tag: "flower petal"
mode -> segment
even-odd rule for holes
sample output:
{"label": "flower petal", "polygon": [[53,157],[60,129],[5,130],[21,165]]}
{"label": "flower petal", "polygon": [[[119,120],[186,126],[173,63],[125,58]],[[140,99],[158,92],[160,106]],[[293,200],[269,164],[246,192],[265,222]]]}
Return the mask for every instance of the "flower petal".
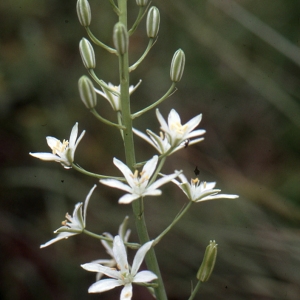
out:
{"label": "flower petal", "polygon": [[126,194],[124,195],[120,198],[118,202],[121,204],[128,204],[137,199],[141,197],[140,195],[134,194]]}
{"label": "flower petal", "polygon": [[84,204],[84,209],[83,216],[84,228],[86,225],[86,217],[87,209],[89,202],[90,199],[93,192],[97,186],[96,184],[95,184],[92,189],[91,189],[86,197]]}
{"label": "flower petal", "polygon": [[94,272],[99,272],[104,274],[109,277],[116,279],[120,279],[120,272],[115,269],[113,269],[109,267],[104,266],[98,263],[87,263],[80,266],[87,271]]}
{"label": "flower petal", "polygon": [[115,236],[113,244],[113,249],[114,257],[116,261],[121,273],[128,273],[129,271],[129,265],[128,265],[126,249],[122,240],[118,234],[117,236]]}
{"label": "flower petal", "polygon": [[154,155],[153,158],[146,162],[146,163],[143,168],[142,172],[150,179],[150,178],[154,172],[158,161],[158,156],[156,155]]}
{"label": "flower petal", "polygon": [[69,142],[69,148],[73,148],[75,145],[76,140],[78,135],[78,122],[76,122],[71,131]]}
{"label": "flower petal", "polygon": [[153,241],[150,241],[146,243],[141,247],[140,247],[135,256],[133,262],[131,272],[132,275],[135,276],[147,252],[151,247],[153,243]]}
{"label": "flower petal", "polygon": [[60,233],[54,238],[47,242],[47,243],[40,245],[40,248],[44,248],[50,245],[63,239],[66,239],[71,236],[78,234],[79,233],[69,232],[62,232]]}
{"label": "flower petal", "polygon": [[126,284],[122,290],[121,292],[120,299],[121,300],[130,300],[132,297],[132,284]]}
{"label": "flower petal", "polygon": [[56,155],[55,155],[51,153],[40,152],[36,153],[28,153],[32,156],[38,158],[42,160],[49,161],[53,161],[60,162],[64,160],[62,159]]}
{"label": "flower petal", "polygon": [[132,193],[132,188],[125,184],[115,179],[101,179],[100,182],[101,183],[108,186],[123,190],[129,193]]}
{"label": "flower petal", "polygon": [[227,199],[235,199],[240,197],[238,195],[224,194],[218,194],[216,195],[208,196],[201,198],[200,199],[195,201],[196,202],[200,202],[210,200],[222,199],[226,198]]}
{"label": "flower petal", "polygon": [[91,293],[99,293],[110,290],[118,286],[120,286],[122,285],[122,281],[114,279],[103,279],[98,281],[89,287],[88,292]]}
{"label": "flower petal", "polygon": [[148,190],[154,190],[170,181],[171,181],[176,178],[179,174],[180,173],[176,172],[175,173],[168,175],[164,176],[161,178],[157,180],[151,185],[146,189]]}
{"label": "flower petal", "polygon": [[131,171],[128,166],[121,161],[115,158],[114,157],[113,162],[118,169],[122,172],[126,180],[131,187],[133,183],[133,175]]}
{"label": "flower petal", "polygon": [[133,282],[139,283],[142,282],[149,282],[153,280],[158,278],[153,272],[146,270],[139,272],[135,275]]}

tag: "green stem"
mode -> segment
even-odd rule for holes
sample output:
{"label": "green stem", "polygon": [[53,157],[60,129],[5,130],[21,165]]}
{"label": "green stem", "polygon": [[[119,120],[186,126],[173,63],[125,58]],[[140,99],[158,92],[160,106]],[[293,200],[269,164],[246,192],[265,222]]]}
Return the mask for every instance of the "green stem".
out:
{"label": "green stem", "polygon": [[200,287],[201,283],[201,281],[198,281],[197,285],[196,286],[192,292],[192,293],[188,300],[193,300],[195,297]]}
{"label": "green stem", "polygon": [[148,45],[145,51],[142,56],[138,59],[138,61],[131,66],[129,68],[129,72],[130,72],[136,69],[139,65],[144,59],[152,47],[154,43],[154,39],[151,38],[149,41]]}
{"label": "green stem", "polygon": [[97,119],[106,124],[110,126],[117,127],[119,129],[125,129],[125,127],[119,124],[115,123],[112,122],[100,116],[95,109],[96,108],[92,108],[91,110],[90,108],[90,111]]}
{"label": "green stem", "polygon": [[[96,234],[86,229],[83,229],[83,233],[97,239],[104,240],[108,242],[114,243],[113,242],[113,240],[111,238],[101,235]],[[124,242],[124,244],[128,247],[132,249],[138,249],[142,246],[141,245],[136,243],[132,243]]]}
{"label": "green stem", "polygon": [[89,27],[85,27],[86,30],[88,35],[93,42],[97,45],[103,48],[109,52],[115,54],[118,52],[114,49],[110,47],[103,43],[94,36]]}
{"label": "green stem", "polygon": [[155,238],[154,242],[153,246],[154,245],[158,244],[163,237],[171,230],[174,226],[183,216],[188,210],[193,202],[191,200],[182,210],[175,218],[172,222],[160,235]]}
{"label": "green stem", "polygon": [[173,91],[175,88],[176,83],[174,82],[173,81],[171,86],[164,96],[163,96],[158,100],[151,105],[145,108],[140,111],[133,114],[131,115],[132,119],[134,119],[140,116],[146,112],[150,110],[162,102],[166,99],[171,95],[173,94]]}
{"label": "green stem", "polygon": [[117,177],[111,176],[102,175],[94,173],[87,171],[78,165],[73,163],[72,164],[72,168],[88,176],[94,177],[100,179],[115,179],[121,181],[126,181],[125,178],[121,177]]}
{"label": "green stem", "polygon": [[134,23],[131,28],[128,32],[129,37],[130,36],[134,33],[138,26],[144,15],[144,10],[141,6],[139,9],[138,15]]}
{"label": "green stem", "polygon": [[[129,63],[128,52],[123,55],[119,55],[119,66],[121,99],[122,123],[125,127],[123,130],[126,164],[133,171],[135,163],[135,153],[133,137],[129,90]],[[157,300],[167,300],[166,294],[155,253],[153,248],[151,248],[146,255],[145,260],[148,268],[158,276],[157,283],[158,281],[158,287],[154,289]],[[136,227],[141,244],[147,243],[150,239],[148,234],[143,211],[142,206],[142,201],[133,201],[132,206],[135,218]],[[125,27],[127,30],[127,0],[118,0],[118,7],[120,12],[119,16],[119,20]]]}

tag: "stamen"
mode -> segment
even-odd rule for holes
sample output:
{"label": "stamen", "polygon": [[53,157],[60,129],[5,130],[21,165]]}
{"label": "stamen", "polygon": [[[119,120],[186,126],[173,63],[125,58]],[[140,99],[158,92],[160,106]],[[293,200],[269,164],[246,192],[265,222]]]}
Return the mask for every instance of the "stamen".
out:
{"label": "stamen", "polygon": [[193,179],[191,179],[192,184],[196,185],[199,181],[199,179],[197,178]]}
{"label": "stamen", "polygon": [[67,220],[65,220],[60,223],[64,226],[67,226]]}

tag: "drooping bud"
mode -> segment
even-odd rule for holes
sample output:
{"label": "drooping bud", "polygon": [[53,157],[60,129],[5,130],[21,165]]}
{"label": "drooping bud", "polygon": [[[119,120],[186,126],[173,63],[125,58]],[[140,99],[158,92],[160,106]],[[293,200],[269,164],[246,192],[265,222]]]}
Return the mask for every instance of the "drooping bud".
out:
{"label": "drooping bud", "polygon": [[92,69],[96,67],[95,55],[94,50],[91,44],[87,39],[83,38],[81,39],[79,46],[80,53],[84,66],[88,69]]}
{"label": "drooping bud", "polygon": [[159,30],[160,20],[160,14],[158,8],[154,6],[152,6],[149,10],[148,12],[146,24],[147,34],[149,38],[155,38],[157,35]]}
{"label": "drooping bud", "polygon": [[113,32],[113,39],[114,45],[118,53],[118,54],[122,55],[126,53],[128,50],[128,46],[129,40],[127,31],[125,27],[122,23],[118,22],[120,23],[115,24]]}
{"label": "drooping bud", "polygon": [[174,53],[174,55],[171,64],[170,73],[170,77],[173,82],[178,82],[180,81],[184,70],[185,64],[185,56],[184,52],[180,49]]}
{"label": "drooping bud", "polygon": [[85,106],[89,109],[91,109],[95,107],[97,103],[97,98],[96,93],[94,89],[94,86],[92,82],[88,77],[84,75],[79,79],[78,84],[79,91],[80,97]]}
{"label": "drooping bud", "polygon": [[148,4],[148,0],[136,0],[137,5],[141,7],[143,7],[147,5]]}
{"label": "drooping bud", "polygon": [[208,281],[211,275],[215,265],[217,253],[217,245],[215,241],[210,241],[210,243],[206,248],[206,249],[202,263],[197,273],[197,279],[202,282],[204,282]]}
{"label": "drooping bud", "polygon": [[77,13],[79,21],[82,26],[87,27],[90,25],[91,21],[91,11],[90,6],[88,0],[78,0],[76,5]]}

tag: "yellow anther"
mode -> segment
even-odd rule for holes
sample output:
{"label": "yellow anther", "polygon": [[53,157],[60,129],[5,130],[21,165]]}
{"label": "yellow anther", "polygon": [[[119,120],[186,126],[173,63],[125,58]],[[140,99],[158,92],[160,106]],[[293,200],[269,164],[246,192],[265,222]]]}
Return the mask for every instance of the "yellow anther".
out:
{"label": "yellow anther", "polygon": [[60,223],[64,226],[68,225],[67,224],[67,220],[65,220]]}
{"label": "yellow anther", "polygon": [[54,154],[58,154],[60,151],[60,153],[65,151],[68,146],[69,143],[68,140],[63,140],[63,143],[61,143],[58,139],[56,143],[56,144],[52,149],[52,153]]}
{"label": "yellow anther", "polygon": [[199,181],[199,179],[197,178],[193,179],[191,179],[192,184],[194,184],[194,185],[198,183]]}

